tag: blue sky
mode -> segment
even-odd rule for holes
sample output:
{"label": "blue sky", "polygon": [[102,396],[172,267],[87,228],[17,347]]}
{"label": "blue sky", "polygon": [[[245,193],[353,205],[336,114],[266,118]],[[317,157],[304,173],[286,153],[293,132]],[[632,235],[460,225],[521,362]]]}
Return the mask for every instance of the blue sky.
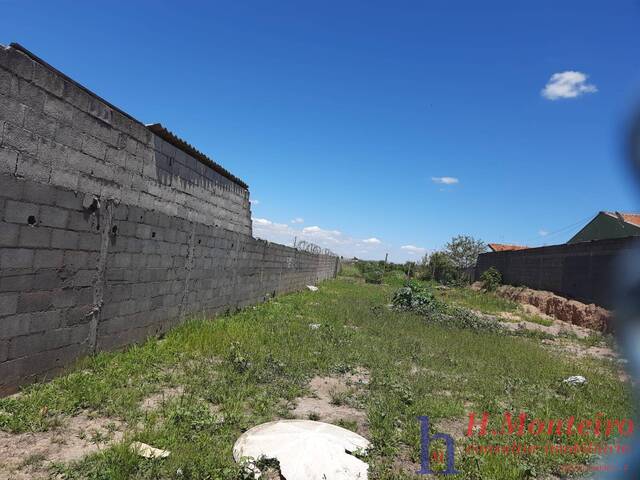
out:
{"label": "blue sky", "polygon": [[99,2],[0,0],[3,20],[0,43],[17,42],[145,123],[160,122],[250,184],[256,234],[287,244],[295,236],[327,246],[339,253],[367,258],[417,259],[427,250],[438,249],[455,234],[469,234],[488,241],[533,245],[562,243],[600,210],[638,211],[638,198],[623,159],[622,146],[625,123],[640,98],[639,1],[544,1],[450,1],[382,2],[373,1],[275,2]]}

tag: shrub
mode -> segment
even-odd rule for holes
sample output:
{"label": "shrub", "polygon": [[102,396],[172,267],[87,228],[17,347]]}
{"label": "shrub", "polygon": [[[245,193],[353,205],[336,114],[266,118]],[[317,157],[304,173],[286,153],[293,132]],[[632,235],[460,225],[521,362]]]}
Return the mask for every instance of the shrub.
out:
{"label": "shrub", "polygon": [[430,255],[427,262],[421,270],[419,278],[423,280],[434,280],[443,284],[454,284],[458,278],[458,270],[449,256],[443,252],[435,252]]}
{"label": "shrub", "polygon": [[420,311],[427,307],[436,303],[436,299],[431,292],[414,281],[408,281],[405,286],[396,291],[391,302],[396,308],[406,310],[415,310]]}
{"label": "shrub", "polygon": [[383,283],[382,282],[383,276],[383,271],[381,270],[373,269],[371,270],[365,271],[363,275],[366,283],[379,284]]}
{"label": "shrub", "polygon": [[431,291],[414,281],[409,281],[406,285],[395,292],[392,301],[394,308],[407,311],[413,311],[424,316],[426,321],[444,326],[479,331],[496,331],[501,328],[496,320],[488,317],[481,316],[469,310],[442,302],[435,298]]}
{"label": "shrub", "polygon": [[494,291],[501,285],[502,281],[501,273],[493,266],[481,273],[480,279],[483,283],[483,288],[487,291]]}

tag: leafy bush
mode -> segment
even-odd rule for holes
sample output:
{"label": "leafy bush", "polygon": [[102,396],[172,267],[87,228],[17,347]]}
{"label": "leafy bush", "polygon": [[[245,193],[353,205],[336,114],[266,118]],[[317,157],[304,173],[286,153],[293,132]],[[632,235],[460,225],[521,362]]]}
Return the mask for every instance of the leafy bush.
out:
{"label": "leafy bush", "polygon": [[436,300],[432,293],[415,281],[408,281],[405,286],[396,291],[393,297],[392,302],[395,308],[406,310],[421,310],[428,306],[435,304]]}
{"label": "leafy bush", "polygon": [[483,283],[483,288],[487,291],[494,291],[501,285],[502,281],[501,273],[493,266],[481,273],[480,279]]}
{"label": "leafy bush", "polygon": [[383,276],[383,271],[381,270],[373,269],[371,270],[365,271],[363,275],[366,283],[379,284],[383,283],[382,282]]}
{"label": "leafy bush", "polygon": [[500,329],[498,322],[494,319],[482,316],[466,309],[439,301],[429,289],[414,281],[409,281],[406,285],[395,292],[392,301],[394,308],[407,311],[413,311],[424,316],[428,322],[439,324],[443,326],[465,329],[489,331],[496,331]]}

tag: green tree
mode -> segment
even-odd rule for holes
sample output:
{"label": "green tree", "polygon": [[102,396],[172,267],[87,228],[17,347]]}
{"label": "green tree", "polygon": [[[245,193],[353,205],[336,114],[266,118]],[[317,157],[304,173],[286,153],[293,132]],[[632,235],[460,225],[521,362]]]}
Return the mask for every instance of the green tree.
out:
{"label": "green tree", "polygon": [[445,284],[450,284],[456,281],[458,277],[458,271],[452,260],[446,252],[439,251],[433,253],[426,258],[423,259],[423,264],[426,260],[426,265],[423,266],[422,275],[420,276],[424,279],[432,279]]}
{"label": "green tree", "polygon": [[474,266],[476,263],[478,255],[485,252],[487,249],[485,242],[468,235],[459,235],[451,239],[445,247],[445,252],[447,255],[458,269],[466,269]]}

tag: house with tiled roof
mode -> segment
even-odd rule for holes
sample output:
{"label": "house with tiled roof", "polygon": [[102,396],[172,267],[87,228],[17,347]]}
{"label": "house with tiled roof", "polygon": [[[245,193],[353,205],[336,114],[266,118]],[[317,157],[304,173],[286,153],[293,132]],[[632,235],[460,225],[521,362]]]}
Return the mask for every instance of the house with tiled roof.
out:
{"label": "house with tiled roof", "polygon": [[493,252],[513,251],[518,250],[523,250],[529,248],[526,246],[522,246],[509,244],[489,243],[488,246],[491,250]]}
{"label": "house with tiled roof", "polygon": [[635,236],[640,236],[640,213],[626,213],[605,211],[601,211],[568,241],[569,244],[588,241],[605,239],[620,238]]}

